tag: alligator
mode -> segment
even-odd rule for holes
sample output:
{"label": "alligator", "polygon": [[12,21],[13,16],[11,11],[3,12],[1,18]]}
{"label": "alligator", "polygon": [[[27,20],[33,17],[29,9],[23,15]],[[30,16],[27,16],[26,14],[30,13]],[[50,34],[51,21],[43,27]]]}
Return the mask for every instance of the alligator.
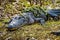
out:
{"label": "alligator", "polygon": [[[9,29],[18,28],[24,25],[28,24],[32,24],[33,23],[38,22],[42,25],[46,24],[45,23],[49,18],[50,17],[54,19],[54,20],[58,20],[60,15],[60,11],[58,10],[54,10],[56,9],[52,10],[52,9],[47,11],[47,15],[46,14],[45,10],[44,12],[43,9],[40,9],[40,12],[36,13],[40,16],[39,17],[35,17],[32,11],[23,12],[21,17],[21,15],[14,15],[13,19],[12,17],[11,20],[10,19],[9,23],[7,28]],[[39,13],[41,14],[38,14]]]}
{"label": "alligator", "polygon": [[7,28],[10,30],[11,29],[19,28],[20,27],[27,24],[31,24],[37,22],[38,22],[42,25],[46,24],[45,23],[45,19],[41,17],[39,18],[34,17],[33,13],[31,12],[25,12],[27,13],[22,13],[22,16],[18,15],[14,15],[14,17],[10,20]]}

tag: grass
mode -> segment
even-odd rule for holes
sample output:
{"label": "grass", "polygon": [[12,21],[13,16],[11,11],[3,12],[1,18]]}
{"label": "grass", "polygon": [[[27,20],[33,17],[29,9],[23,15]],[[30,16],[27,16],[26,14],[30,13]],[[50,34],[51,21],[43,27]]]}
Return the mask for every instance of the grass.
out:
{"label": "grass", "polygon": [[[8,38],[12,38],[14,40],[25,40],[29,38],[30,38],[30,40],[33,38],[35,38],[37,40],[60,40],[60,36],[58,36],[50,34],[53,30],[54,31],[60,30],[60,21],[47,21],[45,25],[43,26],[39,24],[41,23],[30,24],[32,25],[26,25],[22,27],[17,30],[10,32],[6,31],[6,28],[4,28],[0,29],[1,33],[2,32],[1,36],[2,34],[1,38],[2,37],[1,39],[5,39],[4,40]],[[1,25],[1,24],[0,23],[0,25]]]}

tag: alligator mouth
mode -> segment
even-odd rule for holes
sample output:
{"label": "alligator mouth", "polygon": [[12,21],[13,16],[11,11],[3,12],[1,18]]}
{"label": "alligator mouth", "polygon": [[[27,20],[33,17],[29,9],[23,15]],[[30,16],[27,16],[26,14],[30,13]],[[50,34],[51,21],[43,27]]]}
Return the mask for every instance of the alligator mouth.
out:
{"label": "alligator mouth", "polygon": [[15,26],[14,29],[12,25],[9,25],[7,28],[8,31],[13,31],[17,29]]}
{"label": "alligator mouth", "polygon": [[8,28],[7,26],[7,31],[11,31],[9,32],[17,30],[19,28]]}

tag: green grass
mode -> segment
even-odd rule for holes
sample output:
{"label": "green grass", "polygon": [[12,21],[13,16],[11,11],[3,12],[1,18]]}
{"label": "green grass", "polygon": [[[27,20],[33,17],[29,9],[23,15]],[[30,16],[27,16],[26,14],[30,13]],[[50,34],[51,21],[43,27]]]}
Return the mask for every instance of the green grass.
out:
{"label": "green grass", "polygon": [[0,27],[4,25],[2,24],[4,23],[0,22]]}
{"label": "green grass", "polygon": [[2,38],[5,39],[9,37],[12,37],[13,40],[26,40],[28,38],[32,38],[32,37],[38,40],[49,40],[47,39],[54,40],[60,40],[60,36],[57,36],[50,34],[53,30],[54,31],[60,30],[60,21],[47,21],[45,25],[43,26],[38,23],[33,24],[29,25],[26,25],[20,28],[19,29],[12,32],[7,32],[5,28],[2,30],[3,34]]}

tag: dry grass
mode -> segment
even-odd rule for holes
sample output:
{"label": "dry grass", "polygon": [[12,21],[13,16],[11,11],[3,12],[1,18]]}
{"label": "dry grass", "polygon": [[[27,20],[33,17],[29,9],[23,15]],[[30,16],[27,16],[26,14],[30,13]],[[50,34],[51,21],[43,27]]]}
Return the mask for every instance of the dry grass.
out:
{"label": "dry grass", "polygon": [[4,28],[0,28],[0,31],[3,33],[0,33],[1,39],[0,37],[1,40],[5,40],[6,39],[7,40],[8,38],[12,38],[12,40],[28,40],[26,39],[30,38],[30,40],[32,40],[32,38],[35,38],[37,40],[60,40],[60,36],[58,36],[50,34],[53,30],[54,31],[60,30],[60,21],[47,21],[45,25],[43,26],[38,23],[37,23],[30,25],[26,25],[22,27],[17,30],[10,32],[6,31],[6,28],[2,27]]}

